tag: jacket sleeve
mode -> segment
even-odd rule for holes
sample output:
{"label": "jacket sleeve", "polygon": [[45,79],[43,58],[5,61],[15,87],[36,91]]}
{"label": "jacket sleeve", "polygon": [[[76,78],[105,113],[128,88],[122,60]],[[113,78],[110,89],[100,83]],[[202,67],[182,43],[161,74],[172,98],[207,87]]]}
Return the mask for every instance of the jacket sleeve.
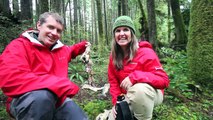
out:
{"label": "jacket sleeve", "polygon": [[117,79],[115,73],[115,68],[112,62],[112,57],[110,57],[108,68],[108,81],[110,84],[110,93],[112,97],[112,104],[115,105],[117,100],[117,96],[121,94],[120,85],[120,84]]}
{"label": "jacket sleeve", "polygon": [[137,68],[134,72],[130,73],[129,77],[131,81],[133,84],[140,83],[147,83],[157,89],[163,89],[169,86],[169,79],[166,73],[163,69],[158,57],[157,56],[153,50],[149,48],[142,48],[142,51],[140,51],[141,57],[139,59],[138,63]]}
{"label": "jacket sleeve", "polygon": [[84,40],[83,41],[75,44],[71,46],[68,46],[69,52],[70,52],[70,56],[69,61],[72,59],[73,59],[84,52],[86,48],[86,42],[88,41]]}
{"label": "jacket sleeve", "polygon": [[48,89],[54,93],[60,98],[65,98],[66,96],[71,97],[73,96],[77,93],[79,89],[77,85],[72,82],[67,78],[63,77],[58,77],[54,75],[41,73],[36,74],[32,72],[28,61],[28,57],[26,52],[25,47],[22,42],[15,40],[8,45],[0,57],[0,87],[7,96],[11,97],[15,97],[27,92],[40,89]]}

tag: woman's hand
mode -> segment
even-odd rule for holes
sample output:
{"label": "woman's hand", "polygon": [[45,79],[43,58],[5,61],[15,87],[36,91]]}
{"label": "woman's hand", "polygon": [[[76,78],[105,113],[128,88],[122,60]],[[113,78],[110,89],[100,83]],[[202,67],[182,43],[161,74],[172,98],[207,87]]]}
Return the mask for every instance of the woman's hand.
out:
{"label": "woman's hand", "polygon": [[120,87],[121,87],[126,90],[128,90],[130,86],[131,87],[133,85],[130,80],[129,77],[127,77],[121,82]]}

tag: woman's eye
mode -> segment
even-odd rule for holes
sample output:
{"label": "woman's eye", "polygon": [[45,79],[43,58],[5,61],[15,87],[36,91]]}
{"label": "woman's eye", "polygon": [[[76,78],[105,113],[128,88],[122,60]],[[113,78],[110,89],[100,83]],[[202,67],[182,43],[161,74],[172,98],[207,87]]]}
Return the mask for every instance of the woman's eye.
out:
{"label": "woman's eye", "polygon": [[114,32],[120,32],[120,30],[118,29]]}
{"label": "woman's eye", "polygon": [[122,31],[128,31],[130,30],[126,28]]}

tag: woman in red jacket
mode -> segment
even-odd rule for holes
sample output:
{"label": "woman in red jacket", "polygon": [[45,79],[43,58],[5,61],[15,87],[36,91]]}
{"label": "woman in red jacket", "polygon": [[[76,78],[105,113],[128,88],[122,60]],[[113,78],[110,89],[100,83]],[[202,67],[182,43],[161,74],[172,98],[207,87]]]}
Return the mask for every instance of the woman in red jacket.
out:
{"label": "woman in red jacket", "polygon": [[86,47],[89,43],[85,41],[75,44],[71,46],[65,45],[60,41],[61,35],[64,28],[64,23],[63,18],[56,13],[50,12],[46,12],[41,14],[37,23],[37,30],[28,30],[23,33],[20,37],[12,41],[6,48],[0,57],[0,87],[5,95],[9,97],[7,107],[10,114],[17,120],[56,120],[60,119],[67,120],[87,120],[87,117],[77,104],[71,99],[78,92],[79,88],[76,84],[70,81],[68,77],[68,68],[69,62],[77,56],[84,52]]}
{"label": "woman in red jacket", "polygon": [[113,108],[109,118],[111,120],[115,119],[117,113],[115,109],[116,102],[119,95],[124,94],[128,103],[132,113],[136,119],[141,120],[148,120],[152,118],[152,114],[154,106],[162,103],[163,99],[163,93],[165,88],[169,86],[169,81],[168,77],[166,73],[163,69],[159,59],[156,54],[153,50],[151,44],[145,41],[138,42],[135,35],[135,28],[133,22],[130,17],[126,16],[119,16],[115,21],[113,25],[113,33],[114,37],[112,41],[112,48],[109,60],[108,71],[108,80],[110,84],[110,93],[112,97]]}

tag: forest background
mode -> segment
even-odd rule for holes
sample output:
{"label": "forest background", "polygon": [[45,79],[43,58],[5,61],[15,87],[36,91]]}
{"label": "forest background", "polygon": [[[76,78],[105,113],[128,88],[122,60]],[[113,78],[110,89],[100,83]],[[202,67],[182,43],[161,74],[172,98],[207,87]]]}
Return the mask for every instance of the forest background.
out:
{"label": "forest background", "polygon": [[[213,47],[213,0],[124,0],[31,0],[0,0],[0,54],[11,40],[17,37],[20,33],[29,28],[34,28],[39,15],[44,12],[49,11],[55,11],[61,14],[64,18],[66,25],[62,40],[66,44],[71,45],[85,39],[91,42],[92,46],[90,54],[92,62],[92,73],[88,74],[85,70],[85,64],[81,61],[79,57],[72,61],[69,68],[69,78],[80,86],[82,86],[86,83],[90,83],[93,87],[102,88],[107,82],[107,73],[108,59],[110,52],[112,33],[112,25],[115,19],[121,15],[127,15],[131,16],[136,27],[136,34],[139,40],[145,40],[150,42],[160,58],[164,68],[168,74],[170,79],[170,86],[165,91],[164,103],[162,105],[155,107],[153,115],[153,120],[213,120],[213,114]],[[73,98],[82,108],[88,115],[91,120],[94,120],[97,115],[112,107],[109,93],[102,94],[103,91],[96,91],[81,88],[80,93]],[[0,90],[0,120],[8,120],[10,119],[5,109],[5,96]]]}

